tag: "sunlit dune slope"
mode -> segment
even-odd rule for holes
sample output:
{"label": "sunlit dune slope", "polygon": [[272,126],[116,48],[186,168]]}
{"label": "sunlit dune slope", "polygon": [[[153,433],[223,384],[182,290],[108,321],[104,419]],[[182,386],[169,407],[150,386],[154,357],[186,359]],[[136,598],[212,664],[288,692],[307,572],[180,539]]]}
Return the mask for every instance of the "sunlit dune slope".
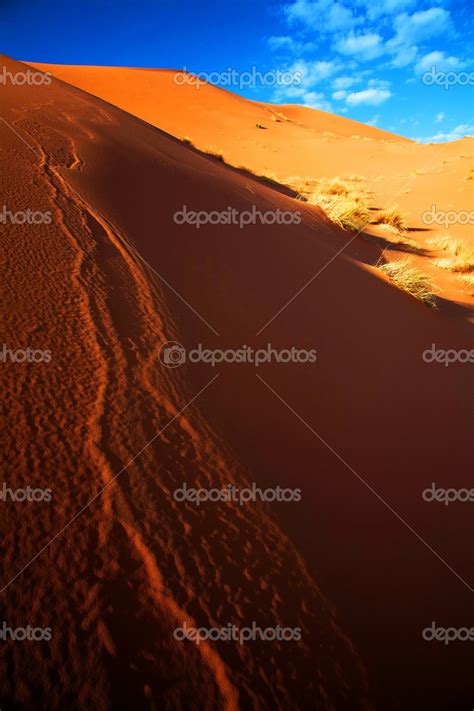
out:
{"label": "sunlit dune slope", "polygon": [[[29,63],[34,66],[107,101],[178,137],[191,129],[196,139],[209,140],[213,133],[216,139],[226,141],[222,148],[232,148],[237,137],[233,132],[237,133],[244,146],[255,138],[255,123],[263,125],[275,118],[277,123],[284,120],[277,112],[282,111],[292,124],[281,129],[282,134],[279,138],[301,135],[295,127],[300,124],[321,133],[331,130],[340,137],[349,137],[355,133],[376,140],[390,140],[403,142],[407,140],[393,134],[346,118],[299,106],[278,106],[252,101],[233,93],[233,85],[226,90],[206,82],[193,75],[178,70],[96,66],[65,65]],[[263,138],[257,132],[257,139]]]}
{"label": "sunlit dune slope", "polygon": [[[358,175],[372,194],[374,205],[383,207],[390,202],[398,203],[413,228],[426,228],[421,216],[435,204],[438,210],[467,210],[474,197],[472,181],[466,180],[474,162],[474,138],[467,138],[443,145],[425,145],[341,116],[302,106],[265,104],[248,100],[234,93],[201,81],[186,83],[184,78],[190,76],[174,70],[39,64],[32,65],[103,99],[125,110],[179,138],[188,137],[202,150],[211,149],[222,153],[226,161],[234,165],[242,165],[258,173],[270,173],[282,180],[296,177],[311,178]],[[473,241],[472,226],[466,231],[466,224],[453,224],[450,229],[456,237]]]}
{"label": "sunlit dune slope", "polygon": [[[433,250],[431,239],[448,234],[474,252],[474,229],[467,216],[474,199],[474,181],[468,179],[474,166],[474,138],[467,138],[443,145],[424,145],[340,116],[302,106],[264,104],[255,102],[177,71],[165,70],[35,64],[35,66],[102,98],[181,139],[187,137],[198,149],[220,152],[227,163],[298,185],[310,184],[322,177],[357,178],[357,187],[365,190],[372,208],[398,207],[415,240],[424,250]],[[448,279],[438,268],[435,281],[447,299],[472,303],[467,286],[454,278]],[[432,213],[450,213],[451,219],[447,227],[441,214],[434,222]],[[431,261],[420,267],[431,272],[431,263],[438,255],[431,255]],[[431,88],[422,86],[429,101]]]}

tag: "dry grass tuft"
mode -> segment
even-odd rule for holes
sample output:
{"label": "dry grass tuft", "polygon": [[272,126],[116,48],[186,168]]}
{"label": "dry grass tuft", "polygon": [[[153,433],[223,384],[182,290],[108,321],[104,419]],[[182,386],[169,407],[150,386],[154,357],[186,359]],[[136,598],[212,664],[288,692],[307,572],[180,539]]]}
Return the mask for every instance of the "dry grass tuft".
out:
{"label": "dry grass tuft", "polygon": [[470,252],[459,242],[447,236],[443,236],[430,241],[435,247],[448,253],[447,257],[434,261],[437,266],[456,273],[467,274],[474,272],[474,254]]}
{"label": "dry grass tuft", "polygon": [[346,176],[345,176],[340,179],[343,180],[350,182],[365,182],[366,180],[367,179],[363,176],[358,174],[354,174]]}
{"label": "dry grass tuft", "polygon": [[406,231],[407,227],[403,216],[397,206],[392,207],[378,212],[374,220],[373,219],[374,224],[379,224],[398,233]]}
{"label": "dry grass tuft", "polygon": [[325,195],[330,195],[347,196],[353,192],[351,186],[342,180],[338,178],[334,178],[332,179],[323,179],[318,182],[318,192]]}
{"label": "dry grass tuft", "polygon": [[379,270],[384,274],[398,287],[422,302],[430,308],[437,308],[436,297],[429,277],[413,267],[408,259],[402,259],[393,261],[383,265],[378,266]]}
{"label": "dry grass tuft", "polygon": [[449,236],[445,235],[437,235],[437,236],[430,238],[426,240],[427,244],[428,244],[436,250],[444,250],[448,249],[450,244],[451,244],[452,240]]}
{"label": "dry grass tuft", "polygon": [[461,281],[468,286],[467,291],[468,292],[470,296],[474,296],[474,274],[456,274],[457,279]]}
{"label": "dry grass tuft", "polygon": [[356,231],[362,229],[364,225],[368,223],[370,217],[370,213],[363,194],[354,190],[353,186],[346,181],[337,178],[318,180],[312,190],[307,192],[307,200],[309,204],[319,206],[327,215],[331,221],[345,229]]}
{"label": "dry grass tuft", "polygon": [[326,214],[330,220],[344,229],[356,231],[362,229],[369,219],[370,213],[366,205],[360,199],[356,199],[350,195],[338,194],[323,194],[317,193],[309,197],[308,203],[319,206]]}

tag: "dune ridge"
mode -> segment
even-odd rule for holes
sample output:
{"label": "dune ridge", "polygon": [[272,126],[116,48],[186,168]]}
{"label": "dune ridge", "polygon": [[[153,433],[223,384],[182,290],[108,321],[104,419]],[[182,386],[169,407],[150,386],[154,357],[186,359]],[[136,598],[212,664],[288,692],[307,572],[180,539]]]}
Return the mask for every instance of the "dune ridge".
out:
{"label": "dune ridge", "polygon": [[[418,269],[428,273],[444,298],[456,305],[450,308],[451,317],[458,315],[471,321],[474,317],[474,294],[469,285],[436,265],[440,255],[436,248],[436,239],[449,235],[471,253],[474,248],[474,232],[466,217],[474,196],[472,181],[468,180],[474,159],[474,138],[465,138],[451,143],[426,145],[338,115],[303,106],[270,104],[252,101],[206,82],[192,83],[198,77],[176,70],[58,65],[31,63],[32,67],[51,74],[115,105],[205,152],[210,151],[221,155],[226,163],[295,187],[296,192],[315,189],[319,179],[338,178],[361,191],[372,211],[395,207],[408,227],[407,235],[419,250],[412,258]],[[431,218],[433,211],[461,215],[449,224],[449,229]],[[387,232],[370,224],[367,229],[381,244],[386,243]]]}

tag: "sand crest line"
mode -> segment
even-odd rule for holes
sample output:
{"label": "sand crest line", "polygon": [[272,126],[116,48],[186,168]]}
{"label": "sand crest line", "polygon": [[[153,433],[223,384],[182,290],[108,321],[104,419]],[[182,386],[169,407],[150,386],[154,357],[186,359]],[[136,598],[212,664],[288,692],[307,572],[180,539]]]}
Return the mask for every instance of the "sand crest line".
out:
{"label": "sand crest line", "polygon": [[333,453],[336,458],[348,468],[357,478],[408,530],[459,580],[470,592],[474,592],[474,588],[413,528],[358,472],[304,419],[266,380],[256,373],[256,376],[277,399],[284,404],[286,408],[294,414],[297,418],[327,449]]}
{"label": "sand crest line", "polygon": [[[153,267],[149,264],[136,248],[136,247],[129,242],[125,244],[135,257],[141,260],[143,264],[149,268],[181,301],[217,336],[219,336],[218,332],[180,293]],[[96,214],[118,235],[119,231],[113,228],[110,222],[97,209],[93,209],[87,200],[80,195],[77,190],[68,183],[69,188],[83,204],[87,206],[92,215]],[[42,160],[43,158],[42,154],[25,140],[5,119],[0,118],[1,121],[10,128],[13,133]],[[74,160],[78,160],[77,155]]]}

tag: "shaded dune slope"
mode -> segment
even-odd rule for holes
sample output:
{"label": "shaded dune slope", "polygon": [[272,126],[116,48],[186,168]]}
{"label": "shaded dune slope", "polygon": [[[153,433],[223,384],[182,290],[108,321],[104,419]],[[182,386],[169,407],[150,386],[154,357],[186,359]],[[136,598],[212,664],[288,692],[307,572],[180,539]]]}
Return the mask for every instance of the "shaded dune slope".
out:
{"label": "shaded dune slope", "polygon": [[[39,700],[52,709],[75,703],[103,708],[127,702],[143,708],[368,708],[366,675],[351,638],[370,667],[376,697],[387,687],[393,702],[416,682],[421,687],[443,663],[442,650],[422,647],[419,628],[448,613],[464,622],[473,594],[340,462],[343,457],[468,580],[474,580],[468,548],[473,526],[464,510],[442,526],[420,497],[422,489],[447,475],[461,486],[469,460],[470,379],[462,365],[442,370],[425,365],[420,354],[434,342],[441,347],[466,347],[466,336],[441,317],[392,287],[365,264],[370,246],[358,243],[336,256],[348,238],[318,213],[196,152],[153,127],[57,80],[49,87],[2,87],[2,192],[5,204],[52,211],[53,225],[29,230],[9,225],[4,238],[6,344],[51,349],[54,358],[47,367],[3,365],[0,370],[9,426],[5,449],[8,482],[30,482],[53,489],[53,503],[36,510],[5,506],[2,575],[5,585],[103,486],[109,487],[1,596],[6,619],[19,625],[27,619],[53,628],[53,641],[47,648],[10,645],[2,660],[5,672],[1,696],[7,704],[30,705]],[[246,344],[319,349],[317,366],[267,366],[258,372],[340,455],[336,456],[246,368],[230,366],[215,372],[205,364],[169,371],[158,362],[159,346],[167,340],[225,348]],[[171,493],[185,481],[191,486],[217,486],[230,482],[302,487],[303,503],[295,507],[177,504]],[[171,631],[185,620],[205,627],[244,624],[301,626],[302,643],[194,644],[175,642]],[[202,228],[175,225],[172,214],[185,205],[195,210],[301,209],[302,225]],[[467,649],[456,649],[458,671],[426,694],[449,696],[468,675]],[[162,434],[113,482],[113,478],[164,427]],[[262,332],[262,327],[308,282],[308,286]],[[390,623],[392,637],[381,640],[379,630]],[[179,412],[199,392],[196,402]],[[23,65],[7,61],[13,71]]]}
{"label": "shaded dune slope", "polygon": [[[9,485],[47,486],[54,492],[51,504],[25,509],[8,503],[2,525],[2,583],[6,583],[103,488],[107,487],[79,518],[1,595],[4,618],[15,627],[28,622],[53,629],[52,643],[26,647],[11,642],[2,658],[2,699],[10,706],[62,708],[69,703],[83,707],[206,708],[269,707],[317,703],[328,710],[349,703],[364,707],[365,679],[362,666],[300,556],[263,505],[245,508],[229,504],[207,511],[173,501],[172,491],[181,484],[212,486],[246,482],[248,475],[202,416],[200,399],[180,415],[180,410],[202,389],[160,366],[157,357],[161,342],[181,334],[173,316],[172,292],[139,259],[132,239],[110,218],[114,197],[113,176],[119,174],[127,181],[126,213],[139,212],[140,190],[132,174],[139,168],[154,194],[145,214],[155,213],[159,224],[134,234],[173,254],[178,247],[169,232],[170,204],[179,199],[190,200],[219,182],[220,199],[250,203],[242,184],[236,186],[221,167],[195,155],[169,137],[69,87],[55,83],[51,88],[2,88],[2,196],[9,209],[32,209],[52,212],[52,225],[27,228],[10,224],[3,237],[5,340],[9,347],[50,349],[53,360],[47,365],[2,364],[0,372],[9,427],[4,448],[5,478]],[[205,644],[174,642],[172,629],[183,624],[225,627],[230,621],[242,627],[255,620],[260,625],[302,626],[304,639],[288,653],[288,643]],[[116,480],[115,476],[159,431],[163,431]],[[7,62],[12,71],[21,71],[21,64]],[[100,184],[106,195],[94,195]]]}

